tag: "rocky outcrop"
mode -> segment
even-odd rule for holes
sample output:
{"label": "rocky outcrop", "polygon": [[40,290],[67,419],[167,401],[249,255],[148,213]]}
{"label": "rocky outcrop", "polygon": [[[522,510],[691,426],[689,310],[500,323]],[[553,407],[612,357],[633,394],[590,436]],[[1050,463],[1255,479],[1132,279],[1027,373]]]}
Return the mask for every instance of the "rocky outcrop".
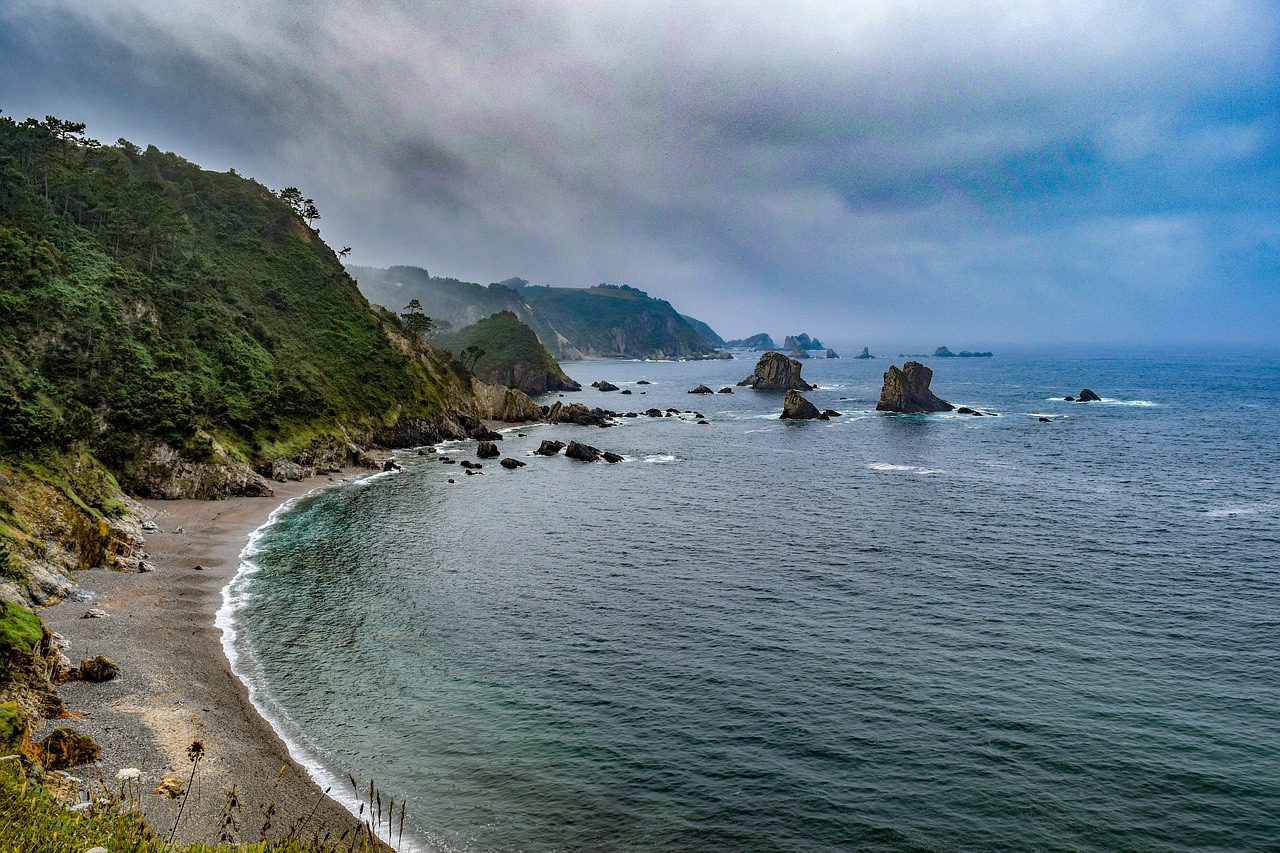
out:
{"label": "rocky outcrop", "polygon": [[598,408],[589,409],[582,403],[572,403],[567,406],[558,401],[550,406],[542,407],[542,419],[549,423],[571,423],[587,426],[610,426],[615,413]]}
{"label": "rocky outcrop", "polygon": [[472,383],[478,417],[485,419],[507,423],[522,423],[536,421],[541,418],[541,410],[539,405],[533,401],[527,393],[519,388],[489,384],[477,380]]}
{"label": "rocky outcrop", "polygon": [[929,388],[933,372],[926,366],[916,361],[907,361],[900,370],[895,366],[891,365],[884,375],[881,397],[876,407],[879,411],[910,413],[920,413],[950,411],[955,407],[933,394]]}
{"label": "rocky outcrop", "polygon": [[1088,388],[1083,388],[1077,396],[1077,402],[1084,402],[1099,401],[1102,399],[1094,392]]}
{"label": "rocky outcrop", "polygon": [[138,497],[145,499],[197,499],[208,500],[223,499],[235,496],[266,497],[274,494],[269,481],[261,474],[227,454],[216,441],[210,440],[210,455],[206,461],[194,461],[163,442],[153,445],[149,451],[131,462],[121,474],[122,485]]}
{"label": "rocky outcrop", "polygon": [[726,342],[726,346],[730,348],[754,350],[758,351],[776,349],[776,344],[769,334],[763,332],[743,339],[736,339]]}
{"label": "rocky outcrop", "polygon": [[826,359],[839,359],[840,357],[836,351],[832,348],[828,347],[826,350]]}
{"label": "rocky outcrop", "polygon": [[869,351],[869,347],[864,346],[862,350],[855,358],[864,360],[876,358]]}
{"label": "rocky outcrop", "polygon": [[565,448],[565,443],[555,440],[543,439],[538,449],[534,451],[537,455],[548,456],[556,456]]}
{"label": "rocky outcrop", "polygon": [[601,456],[601,451],[595,447],[574,441],[571,441],[565,449],[565,457],[586,462],[592,462],[600,460]]}
{"label": "rocky outcrop", "polygon": [[795,390],[789,390],[786,395],[780,419],[817,419],[828,420],[827,416],[821,412],[808,400]]}
{"label": "rocky outcrop", "polygon": [[524,467],[526,467],[526,463],[511,457],[504,457],[499,461],[500,466],[506,469],[512,470]]}
{"label": "rocky outcrop", "polygon": [[590,384],[594,388],[602,392],[610,392],[619,390],[620,387],[606,380],[599,380]]}
{"label": "rocky outcrop", "polygon": [[480,441],[477,447],[477,454],[478,458],[496,458],[500,456],[500,452],[496,444],[491,441]]}
{"label": "rocky outcrop", "polygon": [[752,375],[738,383],[739,386],[748,386],[759,390],[776,391],[795,390],[804,391],[813,390],[816,386],[810,385],[801,378],[801,363],[778,352],[766,352],[761,356]]}
{"label": "rocky outcrop", "polygon": [[691,394],[711,394],[715,392],[705,384],[700,384],[686,393]]}

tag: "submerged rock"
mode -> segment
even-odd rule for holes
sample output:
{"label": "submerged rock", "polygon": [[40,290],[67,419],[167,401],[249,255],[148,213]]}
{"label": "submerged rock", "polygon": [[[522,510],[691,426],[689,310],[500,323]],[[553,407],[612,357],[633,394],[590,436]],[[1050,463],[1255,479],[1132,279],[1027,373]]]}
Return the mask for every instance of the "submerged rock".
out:
{"label": "submerged rock", "polygon": [[879,411],[910,413],[920,413],[950,411],[955,407],[933,394],[929,388],[932,376],[931,369],[919,362],[906,361],[901,369],[891,365],[885,374],[880,399],[875,408]]}
{"label": "submerged rock", "polygon": [[505,457],[498,462],[503,468],[513,470],[518,468],[527,467],[525,462],[510,457]]}

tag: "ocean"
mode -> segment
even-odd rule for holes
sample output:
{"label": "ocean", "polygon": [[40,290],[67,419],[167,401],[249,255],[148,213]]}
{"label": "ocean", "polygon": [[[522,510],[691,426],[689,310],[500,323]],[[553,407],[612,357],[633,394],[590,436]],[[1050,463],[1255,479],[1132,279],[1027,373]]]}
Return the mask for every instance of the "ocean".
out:
{"label": "ocean", "polygon": [[[476,476],[440,459],[475,460],[475,442],[444,443],[437,453],[399,452],[403,470],[319,491],[289,506],[253,537],[223,609],[227,649],[258,706],[322,783],[353,804],[372,777],[383,798],[406,810],[402,849],[570,851],[1232,851],[1280,849],[1280,352],[1059,350],[1023,348],[977,359],[926,359],[938,396],[995,416],[875,413],[883,370],[904,357],[804,361],[811,402],[842,413],[828,421],[781,422],[781,393],[687,394],[699,382],[719,390],[752,373],[754,353],[726,362],[577,362],[565,366],[584,386],[602,378],[634,393],[583,391],[562,397],[623,412],[675,408],[678,416],[625,418],[614,428],[536,425],[506,431],[500,449],[528,466],[509,472],[490,459]],[[577,440],[624,455],[618,465],[534,456],[542,439]],[[1101,402],[1066,402],[1088,386]]]}

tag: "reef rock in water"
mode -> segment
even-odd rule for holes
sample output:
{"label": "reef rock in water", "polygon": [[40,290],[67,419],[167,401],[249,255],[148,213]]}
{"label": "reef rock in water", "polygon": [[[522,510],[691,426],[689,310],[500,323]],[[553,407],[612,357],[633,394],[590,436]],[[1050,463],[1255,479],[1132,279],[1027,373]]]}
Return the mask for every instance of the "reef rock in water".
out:
{"label": "reef rock in water", "polygon": [[777,391],[794,390],[805,391],[812,390],[817,386],[811,386],[801,378],[801,365],[799,361],[777,352],[767,352],[761,356],[752,375],[738,383],[739,386],[749,386],[759,390],[770,390]]}
{"label": "reef rock in water", "polygon": [[885,374],[880,399],[876,407],[879,411],[914,413],[949,411],[955,407],[933,394],[929,388],[932,376],[931,369],[919,362],[907,361],[901,369],[891,365]]}

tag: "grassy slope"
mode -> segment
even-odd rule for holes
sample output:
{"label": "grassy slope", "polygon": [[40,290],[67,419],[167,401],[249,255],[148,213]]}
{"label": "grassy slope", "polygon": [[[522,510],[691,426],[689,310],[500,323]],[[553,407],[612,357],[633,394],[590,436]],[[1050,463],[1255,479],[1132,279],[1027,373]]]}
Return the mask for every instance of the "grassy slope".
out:
{"label": "grassy slope", "polygon": [[[553,389],[574,387],[576,383],[568,377],[540,342],[534,331],[511,312],[503,311],[456,332],[437,337],[433,343],[461,358],[466,348],[473,346],[483,349],[483,354],[472,367],[473,372],[484,381],[496,384],[516,385],[529,393],[534,394]],[[541,387],[534,387],[522,379],[531,379]]]}

